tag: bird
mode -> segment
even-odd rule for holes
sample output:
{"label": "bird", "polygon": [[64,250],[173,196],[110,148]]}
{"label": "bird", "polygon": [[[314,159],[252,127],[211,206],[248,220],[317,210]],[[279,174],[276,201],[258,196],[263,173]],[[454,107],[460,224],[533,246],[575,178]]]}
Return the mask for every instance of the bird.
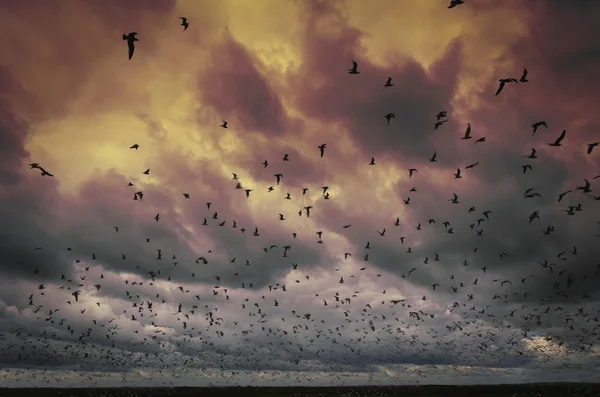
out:
{"label": "bird", "polygon": [[137,149],[139,149],[139,145],[137,144],[133,144],[130,148],[131,149],[139,150]]}
{"label": "bird", "polygon": [[360,72],[358,70],[358,63],[356,61],[352,60],[352,65],[353,65],[351,69],[347,69],[347,72],[350,74],[359,74]]}
{"label": "bird", "polygon": [[389,113],[385,115],[386,121],[386,125],[388,125],[389,127],[390,120],[394,118],[395,118],[395,114],[393,113]]}
{"label": "bird", "polygon": [[507,83],[515,82],[518,83],[518,80],[514,78],[502,78],[504,79],[499,79],[499,86],[495,94],[495,96],[499,95]]}
{"label": "bird", "polygon": [[223,120],[221,125],[219,126],[223,128],[228,128],[228,122],[224,120]]}
{"label": "bird", "polygon": [[456,173],[454,173],[454,175],[455,179],[459,179],[462,178],[461,173],[460,167],[459,169],[458,167]]}
{"label": "bird", "polygon": [[593,149],[600,144],[600,142],[596,142],[588,144],[587,145],[587,153],[588,155],[592,153]]}
{"label": "bird", "polygon": [[523,157],[531,159],[536,159],[537,157],[536,153],[536,149],[532,147],[531,152],[529,155],[523,156]]}
{"label": "bird", "polygon": [[461,139],[472,139],[471,135],[471,125],[472,124],[468,123],[467,128],[464,135]]}
{"label": "bird", "polygon": [[559,137],[552,143],[546,143],[550,146],[556,147],[561,146],[561,141],[565,138],[566,134],[566,129],[564,129]]}
{"label": "bird", "polygon": [[437,153],[435,150],[433,154],[429,159],[429,161],[432,162],[436,162]]}
{"label": "bird", "polygon": [[532,135],[535,135],[539,127],[544,126],[542,127],[548,128],[546,121],[539,121],[532,124],[533,132],[532,130]]}
{"label": "bird", "polygon": [[135,41],[139,41],[137,37],[137,32],[131,32],[127,34],[123,34],[122,39],[127,42],[128,48],[128,59],[131,60],[134,53],[135,47]]}
{"label": "bird", "polygon": [[184,17],[180,17],[181,21],[180,27],[181,26],[183,26],[183,31],[187,30],[189,24],[187,20],[188,19]]}
{"label": "bird", "polygon": [[523,83],[528,82],[527,77],[528,72],[526,68],[524,68],[522,75],[518,81],[518,82]]}
{"label": "bird", "polygon": [[327,144],[325,143],[322,144],[317,147],[320,149],[320,157],[323,158],[325,150]]}
{"label": "bird", "polygon": [[375,161],[374,157],[372,157],[370,162],[369,165],[375,165]]}
{"label": "bird", "polygon": [[42,167],[40,167],[42,166],[38,167],[41,171],[41,176],[45,176],[54,177],[54,175],[46,170]]}
{"label": "bird", "polygon": [[384,90],[386,88],[392,87],[394,84],[392,82],[392,77],[387,77],[386,83],[383,86]]}
{"label": "bird", "polygon": [[448,121],[446,120],[441,120],[437,121],[434,125],[434,130],[436,130],[445,123]]}
{"label": "bird", "polygon": [[451,9],[459,5],[464,4],[464,0],[451,0],[449,6],[446,8]]}

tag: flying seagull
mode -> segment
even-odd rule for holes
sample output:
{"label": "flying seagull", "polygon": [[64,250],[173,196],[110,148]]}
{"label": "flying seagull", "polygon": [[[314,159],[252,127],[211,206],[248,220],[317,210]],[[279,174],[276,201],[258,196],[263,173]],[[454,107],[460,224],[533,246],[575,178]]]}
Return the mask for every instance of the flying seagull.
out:
{"label": "flying seagull", "polygon": [[595,142],[593,143],[587,144],[587,154],[591,154],[594,148],[600,144],[600,142]]}
{"label": "flying seagull", "polygon": [[123,40],[127,41],[129,52],[129,60],[131,60],[134,53],[135,47],[134,41],[139,41],[136,36],[138,32],[131,32],[128,34],[123,34],[122,39],[123,37]]}
{"label": "flying seagull", "polygon": [[459,5],[464,4],[464,0],[451,0],[449,6],[446,8],[451,9]]}
{"label": "flying seagull", "polygon": [[352,60],[353,67],[351,69],[347,69],[347,72],[350,74],[359,74],[360,72],[358,70],[358,63],[356,61]]}
{"label": "flying seagull", "polygon": [[514,78],[506,78],[504,79],[499,79],[499,81],[500,83],[496,93],[495,96],[499,95],[500,93],[503,89],[506,83],[509,83],[514,82],[518,83],[519,81]]}
{"label": "flying seagull", "polygon": [[536,130],[541,126],[548,128],[548,126],[546,122],[544,121],[539,121],[532,124],[533,131],[532,135],[536,135],[534,134],[538,131]]}
{"label": "flying seagull", "polygon": [[188,26],[189,28],[189,23],[187,22],[187,18],[183,17],[180,17],[181,21],[181,26],[183,26],[183,31],[187,30]]}
{"label": "flying seagull", "polygon": [[561,142],[565,137],[566,133],[566,129],[564,129],[560,136],[552,143],[548,143],[549,147],[550,146],[556,147],[561,146]]}
{"label": "flying seagull", "polygon": [[524,68],[523,73],[520,79],[519,78],[519,82],[523,83],[528,82],[527,77],[528,72],[526,68]]}
{"label": "flying seagull", "polygon": [[383,89],[391,87],[394,85],[391,81],[392,81],[392,77],[387,77],[387,81],[386,82],[383,86]]}

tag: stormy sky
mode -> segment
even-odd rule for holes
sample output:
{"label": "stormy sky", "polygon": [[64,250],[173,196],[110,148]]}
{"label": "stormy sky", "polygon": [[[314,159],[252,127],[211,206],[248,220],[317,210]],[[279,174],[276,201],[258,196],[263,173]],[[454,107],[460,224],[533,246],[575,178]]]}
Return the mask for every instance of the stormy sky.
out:
{"label": "stormy sky", "polygon": [[[599,141],[600,5],[590,1],[469,0],[450,10],[446,1],[331,1],[3,0],[0,18],[0,367],[0,386],[155,385],[493,383],[598,380],[600,363],[600,177],[600,146],[588,153],[588,145]],[[132,60],[122,35],[138,32]],[[526,82],[509,82],[496,97],[499,79],[520,78],[527,68]],[[548,146],[567,130],[561,146]],[[347,73],[355,60],[360,74]],[[186,17],[190,26],[184,31],[179,17]],[[472,139],[462,139],[469,124]]]}

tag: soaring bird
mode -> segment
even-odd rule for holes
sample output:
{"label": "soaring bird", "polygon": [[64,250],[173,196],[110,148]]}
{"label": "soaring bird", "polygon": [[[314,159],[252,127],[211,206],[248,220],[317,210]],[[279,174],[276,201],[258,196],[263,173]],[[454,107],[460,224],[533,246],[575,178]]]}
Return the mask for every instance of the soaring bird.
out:
{"label": "soaring bird", "polygon": [[561,142],[565,137],[566,133],[566,129],[564,129],[560,136],[552,143],[548,143],[549,147],[550,146],[556,147],[561,146]]}
{"label": "soaring bird", "polygon": [[600,144],[600,142],[595,142],[593,143],[587,144],[587,154],[591,154],[594,148]]}
{"label": "soaring bird", "polygon": [[544,121],[539,121],[532,124],[532,126],[533,130],[532,135],[536,135],[534,134],[536,133],[538,128],[541,126],[548,128],[548,126],[546,122]]}
{"label": "soaring bird", "polygon": [[451,9],[459,5],[464,4],[464,0],[451,0],[449,6],[446,8]]}
{"label": "soaring bird", "polygon": [[139,145],[137,144],[133,144],[130,148],[131,149],[139,150],[137,149],[139,149]]}
{"label": "soaring bird", "polygon": [[387,124],[385,125],[389,125],[391,119],[395,118],[395,114],[393,113],[389,113],[385,115],[386,121],[387,119]]}
{"label": "soaring bird", "polygon": [[139,41],[136,36],[138,32],[131,32],[128,34],[123,34],[122,39],[126,41],[127,41],[129,52],[129,60],[131,60],[134,53],[135,47],[134,41]]}
{"label": "soaring bird", "polygon": [[219,126],[223,128],[228,128],[228,122],[224,120],[223,120],[221,125]]}
{"label": "soaring bird", "polygon": [[188,28],[189,24],[187,21],[187,18],[184,17],[180,17],[181,21],[181,26],[183,26],[183,31],[184,31]]}
{"label": "soaring bird", "polygon": [[383,88],[393,87],[391,86],[395,85],[390,81],[392,81],[392,77],[387,77],[387,81],[386,82],[383,86]]}
{"label": "soaring bird", "polygon": [[471,125],[469,122],[468,125],[464,135],[461,139],[472,139],[471,135]]}
{"label": "soaring bird", "polygon": [[499,95],[501,91],[502,91],[505,85],[505,84],[509,83],[514,82],[518,83],[519,81],[514,78],[507,78],[503,79],[499,79],[499,83],[500,83],[496,93],[495,96]]}
{"label": "soaring bird", "polygon": [[519,80],[519,82],[523,83],[528,82],[527,77],[528,72],[526,68],[524,68],[523,73]]}
{"label": "soaring bird", "polygon": [[358,70],[358,63],[356,61],[352,60],[352,63],[353,65],[351,69],[347,69],[347,72],[350,74],[359,74],[360,72]]}
{"label": "soaring bird", "polygon": [[325,143],[318,146],[318,147],[320,150],[320,157],[322,158],[324,156],[324,152],[327,144]]}

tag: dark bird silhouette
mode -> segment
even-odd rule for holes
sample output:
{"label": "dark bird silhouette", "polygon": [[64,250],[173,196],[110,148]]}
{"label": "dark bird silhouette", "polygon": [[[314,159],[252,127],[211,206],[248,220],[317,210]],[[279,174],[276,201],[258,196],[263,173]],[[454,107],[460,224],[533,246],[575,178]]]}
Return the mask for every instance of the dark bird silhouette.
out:
{"label": "dark bird silhouette", "polygon": [[532,130],[532,135],[535,135],[539,127],[544,126],[542,127],[548,128],[546,121],[539,121],[532,124],[533,132]]}
{"label": "dark bird silhouette", "polygon": [[461,139],[472,139],[471,135],[471,125],[472,124],[468,123],[467,128],[464,135]]}
{"label": "dark bird silhouette", "polygon": [[446,8],[451,9],[459,5],[464,4],[464,0],[451,0],[449,6]]}
{"label": "dark bird silhouette", "polygon": [[394,84],[392,82],[392,77],[387,77],[387,81],[386,82],[383,86],[383,88],[388,88],[393,86]]}
{"label": "dark bird silhouette", "polygon": [[139,41],[136,36],[138,32],[131,32],[128,34],[123,34],[122,39],[126,41],[127,41],[128,49],[128,56],[129,60],[131,60],[134,53],[135,47],[135,41]]}
{"label": "dark bird silhouette", "polygon": [[393,113],[389,113],[385,115],[386,121],[386,125],[388,125],[389,127],[390,120],[394,118],[395,118],[395,114]]}
{"label": "dark bird silhouette", "polygon": [[503,79],[499,79],[499,86],[495,94],[495,96],[499,95],[507,83],[515,82],[518,83],[518,82],[519,81],[514,78],[507,78]]}
{"label": "dark bird silhouette", "polygon": [[358,63],[356,61],[352,60],[352,65],[353,65],[351,69],[347,69],[347,72],[350,74],[359,74],[360,72],[358,70]]}
{"label": "dark bird silhouette", "polygon": [[587,154],[591,154],[594,148],[600,144],[600,142],[595,142],[593,143],[587,144]]}
{"label": "dark bird silhouette", "polygon": [[318,146],[318,147],[320,150],[320,157],[322,158],[324,156],[324,152],[327,144],[325,143]]}
{"label": "dark bird silhouette", "polygon": [[180,17],[181,21],[180,27],[181,26],[183,26],[183,31],[187,30],[188,26],[189,28],[189,24],[186,17]]}
{"label": "dark bird silhouette", "polygon": [[223,128],[228,128],[228,122],[224,120],[223,120],[221,125],[219,126]]}
{"label": "dark bird silhouette", "polygon": [[526,68],[524,68],[522,75],[518,81],[518,82],[523,83],[528,82],[527,78],[528,72]]}
{"label": "dark bird silhouette", "polygon": [[561,146],[561,141],[565,138],[566,134],[566,129],[564,129],[559,137],[552,143],[548,143],[549,147],[550,146],[556,147]]}

